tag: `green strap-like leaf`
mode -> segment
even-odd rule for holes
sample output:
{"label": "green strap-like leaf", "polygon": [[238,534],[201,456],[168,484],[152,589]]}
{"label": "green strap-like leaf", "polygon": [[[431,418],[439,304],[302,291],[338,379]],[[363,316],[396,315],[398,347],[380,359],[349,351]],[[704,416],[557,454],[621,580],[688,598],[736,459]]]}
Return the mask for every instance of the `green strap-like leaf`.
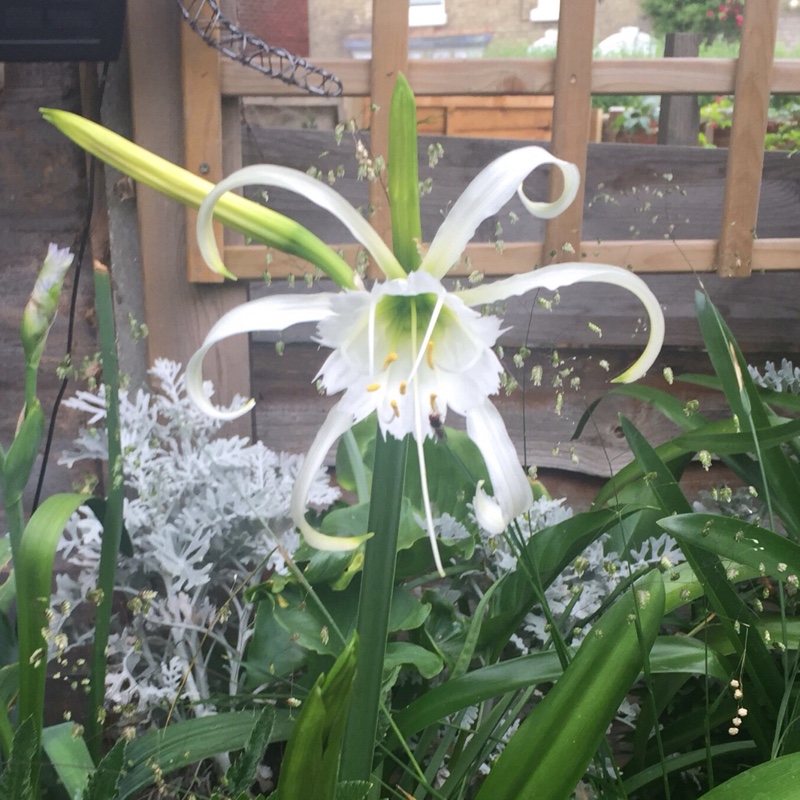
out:
{"label": "green strap-like leaf", "polygon": [[317,800],[334,800],[337,785],[342,742],[347,721],[347,711],[352,693],[358,652],[358,638],[354,637],[336,661],[327,677],[320,675],[304,701],[288,742],[283,760],[276,795],[281,800],[308,797]]}
{"label": "green strap-like leaf", "polygon": [[390,106],[389,127],[388,189],[391,211],[393,250],[402,267],[408,272],[418,269],[421,259],[418,248],[421,241],[421,222],[420,215],[416,107],[413,93],[405,77],[401,74],[396,79]]}
{"label": "green strap-like leaf", "polygon": [[[94,763],[82,736],[75,736],[74,723],[67,722],[46,728],[42,732],[42,746],[69,797],[75,799],[88,800],[83,794],[95,769]],[[114,798],[116,795],[108,794],[106,798]],[[93,800],[98,800],[96,794]]]}
{"label": "green strap-like leaf", "polygon": [[40,403],[37,399],[27,410],[23,421],[6,455],[3,467],[3,481],[4,501],[7,505],[20,497],[27,483],[37,456],[45,425],[44,414]]}
{"label": "green strap-like leaf", "polygon": [[258,767],[270,740],[275,723],[275,711],[273,707],[267,705],[256,719],[247,742],[242,752],[226,773],[227,785],[227,791],[232,795],[246,791],[254,783]]}
{"label": "green strap-like leaf", "polygon": [[[463,709],[514,691],[557,680],[564,673],[556,653],[550,651],[534,653],[474,670],[455,680],[450,680],[428,691],[408,706],[394,714],[395,723],[407,738]],[[650,653],[650,669],[653,674],[661,673],[710,674],[723,681],[727,680],[728,673],[715,651],[707,648],[702,642],[684,637],[658,637]]]}
{"label": "green strap-like leaf", "polygon": [[125,765],[126,742],[120,738],[108,753],[104,756],[91,775],[87,786],[81,800],[117,800],[119,784]]}
{"label": "green strap-like leaf", "polygon": [[695,546],[753,568],[763,575],[769,575],[780,580],[785,580],[790,576],[800,576],[800,545],[763,527],[748,524],[736,518],[710,514],[679,514],[659,520],[658,525],[681,541],[688,542]]}
{"label": "green strap-like leaf", "polygon": [[[180,722],[163,729],[153,731],[135,739],[129,743],[126,753],[126,760],[129,766],[127,773],[121,778],[119,789],[119,800],[126,800],[154,783],[154,765],[165,775],[221,753],[225,753],[241,749],[249,739],[257,715],[250,711],[224,713]],[[272,736],[273,741],[284,741],[292,727],[286,712],[280,712],[277,717]]]}
{"label": "green strap-like leaf", "polygon": [[653,571],[636,583],[632,589],[606,612],[590,631],[567,669],[545,698],[522,723],[493,767],[477,796],[477,800],[562,800],[569,796],[597,750],[607,727],[640,671],[654,641],[664,612],[664,587],[660,573]]}
{"label": "green strap-like leaf", "polygon": [[[742,600],[731,583],[718,556],[684,541],[682,549],[689,565],[702,583],[711,608],[739,657],[744,659],[752,694],[757,698],[747,722],[748,728],[766,758],[770,751],[770,727],[781,701],[783,681],[773,659],[763,642],[757,637],[751,637],[745,647],[745,633],[757,620],[756,615]],[[691,507],[671,473],[658,454],[629,420],[622,418],[622,427],[635,458],[649,478],[648,484],[665,517],[692,512]]]}
{"label": "green strap-like leaf", "polygon": [[[85,495],[65,493],[52,495],[43,502],[32,516],[23,532],[16,563],[19,652],[19,679],[20,683],[19,714],[21,719],[32,718],[38,742],[42,724],[48,644],[41,632],[49,627],[46,612],[49,608],[54,558],[58,542],[68,520],[85,500]],[[38,757],[33,761],[34,785],[38,774]]]}
{"label": "green strap-like leaf", "polygon": [[4,767],[3,773],[0,777],[0,798],[7,798],[15,800],[34,800],[33,787],[31,779],[31,763],[37,758],[38,746],[38,737],[35,724],[31,718],[26,718],[17,729],[13,742],[11,757]]}
{"label": "green strap-like leaf", "polygon": [[800,753],[793,753],[750,768],[703,795],[699,800],[773,800],[796,800],[800,783]]}

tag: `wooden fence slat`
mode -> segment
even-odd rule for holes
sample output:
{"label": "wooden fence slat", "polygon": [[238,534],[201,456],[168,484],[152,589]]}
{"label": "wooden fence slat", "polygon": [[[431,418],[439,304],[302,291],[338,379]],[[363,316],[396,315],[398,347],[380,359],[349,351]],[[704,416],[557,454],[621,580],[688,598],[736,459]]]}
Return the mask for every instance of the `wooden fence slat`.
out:
{"label": "wooden fence slat", "polygon": [[737,71],[735,97],[719,245],[718,270],[721,275],[741,277],[750,274],[764,158],[765,134],[769,106],[771,73],[777,33],[779,0],[764,0],[763,3],[746,5]]}
{"label": "wooden fence slat", "polygon": [[[589,114],[591,106],[591,78],[596,0],[574,0],[562,6],[558,30],[559,41],[554,73],[554,93],[555,97],[553,117],[552,150],[554,155],[577,165],[582,178],[575,201],[564,213],[547,223],[545,239],[545,254],[555,253],[555,261],[572,260],[572,253],[577,253],[580,246],[589,131]],[[563,190],[562,176],[557,169],[551,169],[550,198],[556,199]]]}
{"label": "wooden fence slat", "polygon": [[[145,319],[149,333],[147,342],[149,363],[161,356],[185,364],[199,346],[211,326],[228,310],[246,300],[247,288],[245,284],[204,287],[191,284],[186,277],[185,212],[180,204],[140,184],[137,189]],[[128,5],[128,31],[130,46],[131,80],[134,138],[137,143],[176,163],[183,159],[180,59],[175,43],[179,40],[181,20],[176,8],[159,0],[139,0]],[[230,402],[234,393],[248,394],[250,387],[249,356],[246,337],[238,337],[219,344],[205,360],[205,376],[216,384],[218,402]],[[245,416],[229,425],[229,434],[251,435],[252,422]]]}
{"label": "wooden fence slat", "polygon": [[[408,58],[408,26],[409,0],[373,0],[372,41],[372,58],[370,76],[370,93],[373,110],[370,126],[370,148],[373,159],[379,156],[386,162],[388,158],[389,128],[389,109],[393,89],[398,74],[407,72]],[[387,243],[391,243],[391,216],[383,178],[370,184],[369,196],[372,209],[370,220],[373,226]],[[380,274],[374,264],[370,267],[370,276],[377,278]]]}
{"label": "wooden fence slat", "polygon": [[[611,59],[595,60],[592,65],[591,90],[593,94],[731,94],[735,90],[736,59],[708,58],[702,60],[702,69],[698,69],[697,60],[689,58],[674,58],[666,65],[663,59]],[[553,94],[553,59],[526,59],[471,59],[466,69],[463,60],[442,61],[415,60],[408,63],[408,79],[415,92],[421,95],[473,94],[478,95]],[[223,94],[233,96],[304,96],[304,91],[269,79],[238,63],[226,59],[221,62],[221,89]],[[324,60],[317,63],[342,78],[345,96],[368,97],[371,65],[368,60]],[[780,59],[775,62],[771,83],[772,93],[800,93],[800,59]]]}
{"label": "wooden fence slat", "polygon": [[[587,260],[626,267],[633,266],[636,273],[678,273],[693,272],[704,273],[713,271],[717,253],[717,241],[709,239],[676,241],[660,240],[642,242],[636,241],[585,241],[580,244],[580,252],[586,254]],[[468,268],[463,262],[448,273],[451,277],[466,277],[476,269],[489,277],[527,272],[542,261],[543,249],[541,243],[507,243],[500,258],[495,245],[483,243],[469,244],[464,253],[471,260]],[[752,269],[759,271],[790,271],[800,269],[800,238],[785,239],[759,239],[753,244]],[[259,280],[263,277],[266,261],[267,247],[255,246],[226,246],[225,251],[226,264],[237,277],[247,280]],[[272,279],[282,279],[292,274],[296,277],[312,270],[304,261],[273,251],[269,269]],[[348,262],[354,265],[359,247],[354,244],[331,244],[332,250],[341,251]]]}
{"label": "wooden fence slat", "polygon": [[[181,75],[183,94],[184,140],[184,165],[186,169],[215,183],[223,178],[222,156],[222,132],[221,93],[219,77],[219,56],[216,50],[210,47],[186,24],[181,24]],[[222,283],[224,278],[207,267],[200,253],[196,233],[197,211],[186,209],[187,274],[190,281],[209,283]],[[223,247],[223,229],[220,223],[214,222],[214,234],[219,248]],[[210,10],[205,10],[205,16],[211,17]]]}

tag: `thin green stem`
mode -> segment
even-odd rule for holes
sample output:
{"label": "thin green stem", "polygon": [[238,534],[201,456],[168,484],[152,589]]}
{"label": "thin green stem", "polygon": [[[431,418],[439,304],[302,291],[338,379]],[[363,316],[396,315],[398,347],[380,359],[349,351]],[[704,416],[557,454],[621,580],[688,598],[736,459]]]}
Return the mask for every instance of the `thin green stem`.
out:
{"label": "thin green stem", "polygon": [[350,429],[342,436],[342,442],[344,443],[350,466],[356,486],[356,492],[359,503],[367,502],[369,498],[369,490],[363,460],[353,431]]}
{"label": "thin green stem", "polygon": [[27,363],[25,369],[25,410],[30,409],[37,397],[38,369],[38,360],[36,364]]}
{"label": "thin green stem", "polygon": [[341,765],[342,779],[370,781],[381,696],[383,667],[394,583],[398,532],[402,502],[405,465],[408,448],[408,437],[399,440],[377,434],[368,529],[375,534],[366,544],[365,558],[362,576],[357,627],[360,643],[357,670]]}
{"label": "thin green stem", "polygon": [[104,266],[96,265],[94,273],[95,294],[105,390],[107,435],[108,439],[108,481],[98,579],[98,599],[89,692],[89,708],[86,722],[87,746],[96,764],[102,759],[102,735],[104,714],[106,664],[106,649],[110,632],[113,596],[123,522],[124,490],[123,461],[121,445],[119,406],[119,377],[110,275]]}

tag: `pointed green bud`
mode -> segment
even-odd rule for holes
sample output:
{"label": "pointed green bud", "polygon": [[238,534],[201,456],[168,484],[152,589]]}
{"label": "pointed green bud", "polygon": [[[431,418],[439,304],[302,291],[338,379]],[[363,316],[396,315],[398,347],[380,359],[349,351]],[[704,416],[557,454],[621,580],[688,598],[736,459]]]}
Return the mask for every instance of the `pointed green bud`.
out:
{"label": "pointed green bud", "polygon": [[407,272],[415,270],[420,266],[421,224],[420,215],[416,107],[414,95],[405,77],[401,73],[396,80],[390,105],[389,134],[388,187],[391,211],[393,247],[396,257]]}
{"label": "pointed green bud", "polygon": [[55,318],[63,282],[67,271],[73,261],[73,254],[66,248],[60,248],[51,243],[29,300],[23,312],[20,334],[28,368],[36,369],[42,354],[49,330]]}

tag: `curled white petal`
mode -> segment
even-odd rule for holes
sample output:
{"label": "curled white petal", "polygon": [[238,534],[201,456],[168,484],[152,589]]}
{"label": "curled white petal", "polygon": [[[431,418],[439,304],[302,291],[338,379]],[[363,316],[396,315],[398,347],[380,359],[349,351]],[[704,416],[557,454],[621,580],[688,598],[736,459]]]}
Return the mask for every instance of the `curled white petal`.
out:
{"label": "curled white petal", "polygon": [[582,282],[604,283],[621,287],[631,292],[643,303],[649,318],[649,339],[639,359],[627,370],[612,381],[617,382],[632,382],[643,376],[654,362],[663,344],[665,329],[664,315],[658,300],[644,281],[632,272],[616,266],[592,263],[570,262],[546,267],[466,289],[455,293],[468,307],[496,303],[513,296],[521,295],[537,288],[545,288],[552,291],[562,287]]}
{"label": "curled white petal", "polygon": [[494,498],[490,498],[482,488],[482,481],[476,488],[474,507],[476,517],[482,528],[492,535],[500,535],[512,520],[527,511],[533,502],[533,494],[527,477],[520,465],[516,451],[500,414],[488,399],[466,413],[467,434],[481,451],[493,488]]}
{"label": "curled white petal", "polygon": [[388,278],[402,278],[405,273],[389,247],[361,214],[335,190],[313,177],[297,170],[276,165],[264,164],[242,168],[218,183],[204,200],[198,212],[197,223],[198,241],[202,255],[211,268],[220,271],[224,270],[211,223],[215,204],[225,192],[249,185],[259,185],[280,188],[299,194],[335,216],[367,250]]}
{"label": "curled white petal", "polygon": [[286,296],[271,296],[251,301],[233,309],[220,318],[209,332],[200,348],[193,354],[186,368],[187,390],[190,397],[209,416],[228,421],[238,418],[249,411],[255,403],[252,399],[238,409],[223,411],[212,404],[206,396],[203,388],[202,363],[205,356],[214,345],[230,336],[258,331],[281,331],[293,325],[305,322],[317,322],[330,314],[330,305],[333,295],[329,293]]}
{"label": "curled white petal", "polygon": [[539,166],[549,164],[557,166],[564,175],[564,190],[560,198],[552,203],[532,202],[520,191],[521,199],[531,213],[542,218],[550,218],[559,214],[574,200],[578,189],[580,177],[578,169],[572,164],[556,158],[539,146],[528,146],[510,151],[492,162],[475,177],[455,203],[430,245],[420,268],[439,278],[443,277],[461,256],[467,244],[473,237],[479,224],[500,210],[520,188],[525,177]]}
{"label": "curled white petal", "polygon": [[313,483],[326,455],[337,439],[353,425],[352,415],[341,408],[341,404],[337,404],[331,410],[316,436],[296,477],[292,492],[290,511],[292,520],[310,546],[320,550],[333,551],[347,551],[355,549],[372,534],[348,537],[328,536],[313,528],[305,518],[309,493]]}

